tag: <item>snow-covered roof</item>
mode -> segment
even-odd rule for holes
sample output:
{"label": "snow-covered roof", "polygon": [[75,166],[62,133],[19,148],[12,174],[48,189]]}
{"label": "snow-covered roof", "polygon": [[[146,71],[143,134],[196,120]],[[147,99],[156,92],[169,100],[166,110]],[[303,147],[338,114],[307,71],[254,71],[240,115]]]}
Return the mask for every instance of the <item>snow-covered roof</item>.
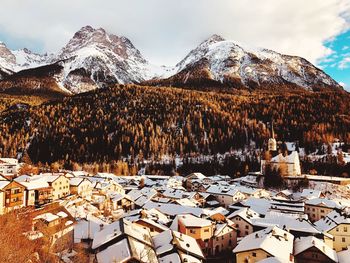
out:
{"label": "snow-covered roof", "polygon": [[319,234],[320,232],[311,222],[303,218],[299,218],[291,215],[285,214],[278,214],[274,213],[269,216],[269,214],[264,218],[253,219],[253,223],[254,225],[264,227],[273,226],[277,226],[281,228],[285,228],[290,230],[292,231],[308,233],[313,234]]}
{"label": "snow-covered roof", "polygon": [[197,172],[195,172],[190,174],[186,177],[192,179],[198,179],[202,180],[208,177],[206,177],[206,176],[201,173]]}
{"label": "snow-covered roof", "polygon": [[186,198],[181,198],[183,199],[176,199],[175,202],[179,204],[179,205],[191,207],[197,207],[196,203],[192,201],[191,200]]}
{"label": "snow-covered roof", "polygon": [[200,216],[209,212],[205,209],[194,207],[183,206],[176,204],[163,203],[159,203],[151,201],[149,201],[142,207],[145,209],[149,210],[153,208],[155,208],[164,214],[171,216],[175,216],[181,214],[192,214],[196,216]]}
{"label": "snow-covered roof", "polygon": [[[33,190],[37,189],[46,188],[50,187],[49,183],[43,178],[39,178],[41,179],[33,180],[21,181],[20,183],[24,186],[29,190]],[[16,179],[15,181],[17,181]]]}
{"label": "snow-covered roof", "polygon": [[131,252],[129,248],[128,241],[126,238],[110,246],[104,250],[98,253],[97,254],[96,256],[99,263],[121,262],[124,262],[131,258]]}
{"label": "snow-covered roof", "polygon": [[284,155],[281,153],[276,156],[272,158],[270,162],[275,163],[282,163],[282,162],[294,164],[299,164],[299,155],[297,151],[293,151],[292,153],[286,156],[282,156]]}
{"label": "snow-covered roof", "polygon": [[328,232],[330,230],[334,228],[340,224],[350,224],[350,217],[348,217],[339,213],[336,211],[332,211],[323,218],[316,222],[315,223],[316,228],[322,231]]}
{"label": "snow-covered roof", "polygon": [[211,224],[213,223],[209,220],[197,217],[190,214],[185,214],[187,215],[178,215],[177,217],[178,219],[184,226],[189,227],[205,227],[213,225]]}
{"label": "snow-covered roof", "polygon": [[75,178],[70,178],[70,179],[69,181],[71,186],[77,186],[82,183],[85,179],[80,177],[73,177]]}
{"label": "snow-covered roof", "polygon": [[330,208],[338,208],[338,209],[342,208],[342,205],[337,201],[329,199],[323,198],[314,198],[312,199],[306,200],[305,203],[307,205],[322,206]]}
{"label": "snow-covered roof", "polygon": [[260,218],[260,215],[256,212],[253,210],[249,208],[243,208],[241,209],[236,211],[230,214],[230,215],[226,218],[231,219],[238,216],[239,217],[240,217],[246,221],[251,224],[253,224],[253,219]]}
{"label": "snow-covered roof", "polygon": [[217,195],[223,195],[234,196],[239,193],[239,190],[234,186],[228,185],[230,186],[216,185],[211,185],[207,190],[206,188],[206,192],[210,194]]}
{"label": "snow-covered roof", "polygon": [[107,223],[100,219],[94,216],[90,215],[86,216],[87,219],[83,218],[85,219],[78,220],[77,224],[74,227],[74,242],[76,243],[80,243],[81,239],[94,238],[95,234],[96,233],[100,231],[101,225],[104,227]]}
{"label": "snow-covered roof", "polygon": [[114,222],[111,224],[104,227],[104,229],[97,233],[94,238],[92,246],[92,249],[95,249],[112,240],[123,234],[125,234],[133,238],[149,245],[151,245],[151,239],[149,231],[137,225],[133,224],[127,220],[121,219],[121,220]]}
{"label": "snow-covered roof", "polygon": [[4,188],[9,184],[10,184],[10,181],[0,181],[0,190]]}
{"label": "snow-covered roof", "polygon": [[48,222],[51,222],[55,220],[59,219],[59,216],[51,213],[45,213],[40,215],[39,215],[34,218],[34,220],[42,219]]}
{"label": "snow-covered roof", "polygon": [[251,250],[261,249],[273,256],[289,260],[290,256],[293,252],[293,242],[294,236],[288,232],[281,229],[277,227],[270,227],[265,229],[251,234],[245,237],[241,240],[233,251],[234,253],[238,253]]}
{"label": "snow-covered roof", "polygon": [[346,250],[341,251],[337,253],[338,258],[338,262],[341,263],[348,263],[350,258],[350,246],[348,246]]}
{"label": "snow-covered roof", "polygon": [[337,253],[323,241],[313,236],[306,236],[308,237],[303,237],[295,239],[294,248],[294,255],[297,255],[305,251],[310,248],[314,247],[316,248],[330,259],[335,262],[339,262],[338,261]]}
{"label": "snow-covered roof", "polygon": [[139,223],[144,222],[148,224],[156,227],[162,230],[163,231],[168,230],[169,228],[159,223],[158,223],[151,219],[147,218],[142,218],[138,220],[137,219],[137,223]]}
{"label": "snow-covered roof", "polygon": [[318,190],[312,189],[303,189],[302,194],[301,192],[301,197],[307,199],[319,198],[321,196],[322,192]]}

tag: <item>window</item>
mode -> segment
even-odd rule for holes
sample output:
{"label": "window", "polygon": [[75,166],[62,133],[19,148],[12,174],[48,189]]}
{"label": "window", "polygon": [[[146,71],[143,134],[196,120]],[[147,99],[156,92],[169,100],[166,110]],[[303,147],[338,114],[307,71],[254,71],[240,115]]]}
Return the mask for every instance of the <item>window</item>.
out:
{"label": "window", "polygon": [[19,188],[15,188],[14,190],[13,188],[13,194],[19,194],[21,192]]}
{"label": "window", "polygon": [[256,257],[257,256],[256,252],[253,252],[252,255],[254,257]]}
{"label": "window", "polygon": [[345,237],[342,237],[342,242],[346,242],[346,241]]}
{"label": "window", "polygon": [[324,210],[322,209],[319,211],[322,213],[324,213]]}
{"label": "window", "polygon": [[197,232],[195,230],[191,229],[190,228],[190,233],[195,234]]}
{"label": "window", "polygon": [[249,229],[249,226],[247,225],[246,224],[245,229]]}
{"label": "window", "polygon": [[344,232],[347,232],[347,227],[344,227]]}

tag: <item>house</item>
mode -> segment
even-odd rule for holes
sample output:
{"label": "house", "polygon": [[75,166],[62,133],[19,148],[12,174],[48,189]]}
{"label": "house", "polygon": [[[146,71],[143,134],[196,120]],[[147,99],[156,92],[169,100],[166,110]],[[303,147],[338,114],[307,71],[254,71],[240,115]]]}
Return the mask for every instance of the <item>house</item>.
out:
{"label": "house", "polygon": [[[196,239],[204,254],[209,256],[212,252],[212,249],[210,247],[210,240],[214,233],[215,228],[214,227],[214,223],[208,219],[200,218],[190,214],[184,215],[178,215],[174,221],[171,228]],[[177,227],[175,226],[177,222]]]}
{"label": "house", "polygon": [[222,256],[223,252],[228,252],[236,245],[237,241],[237,232],[235,228],[226,222],[216,224],[210,220],[203,218],[196,217],[190,214],[184,215],[178,215],[175,219],[170,229],[176,230],[180,232],[194,238],[197,242],[206,256]]}
{"label": "house", "polygon": [[55,200],[62,198],[69,195],[70,194],[70,190],[69,179],[62,174],[39,174],[41,175],[36,175],[32,177],[32,180],[44,180],[48,183],[51,188],[52,186],[52,199]]}
{"label": "house", "polygon": [[219,256],[223,254],[223,253],[227,253],[231,252],[233,248],[237,245],[237,230],[232,226],[228,223],[221,223],[215,225],[215,230],[212,238],[212,242],[211,246],[213,250],[212,252],[214,256]]}
{"label": "house", "polygon": [[206,191],[206,193],[210,194],[216,197],[216,198],[220,205],[227,207],[233,203],[235,203],[246,198],[246,196],[235,187],[233,186],[211,185]]}
{"label": "house", "polygon": [[6,177],[11,177],[8,179],[12,179],[13,176],[17,174],[18,168],[18,160],[13,158],[0,158],[0,174]]}
{"label": "house", "polygon": [[310,221],[305,218],[297,216],[292,214],[275,212],[268,212],[264,218],[253,219],[254,226],[254,230],[261,229],[268,227],[272,225],[276,226],[282,229],[288,229],[289,232],[295,236],[293,237],[298,237],[312,235],[320,237],[320,238],[324,236],[322,232],[313,225]]}
{"label": "house", "polygon": [[303,189],[303,190],[300,196],[302,198],[300,199],[307,200],[317,198],[325,198],[325,195],[321,192],[323,191],[311,189]]}
{"label": "house", "polygon": [[137,220],[132,223],[139,225],[144,228],[147,228],[150,232],[151,236],[153,237],[169,229],[169,228],[159,223],[158,223],[151,219],[147,218],[141,218]]}
{"label": "house", "polygon": [[110,197],[111,202],[111,206],[112,210],[116,210],[121,209],[125,211],[129,211],[134,209],[135,208],[135,204],[133,200],[129,195],[117,193]]}
{"label": "house", "polygon": [[294,246],[294,255],[296,262],[301,263],[331,263],[338,262],[337,252],[335,251],[321,240],[313,236],[306,236],[308,237],[303,237],[295,239]]}
{"label": "house", "polygon": [[243,208],[241,209],[236,211],[230,214],[227,218],[231,220],[235,225],[236,230],[237,229],[239,238],[240,237],[244,237],[254,232],[254,225],[252,220],[257,218],[261,218],[259,214],[253,210],[249,208]]}
{"label": "house", "polygon": [[16,209],[20,208],[24,206],[26,201],[25,198],[25,187],[21,184],[15,181],[7,181],[4,180],[0,181],[0,214],[3,214],[13,210]]}
{"label": "house", "polygon": [[29,234],[31,239],[40,238],[44,236],[50,238],[51,244],[54,248],[56,252],[60,252],[64,250],[68,250],[73,248],[74,240],[74,228],[75,220],[71,214],[65,208],[61,206],[57,203],[53,203],[45,206],[40,209],[33,212],[34,216],[33,221],[33,231]]}
{"label": "house", "polygon": [[340,213],[336,211],[333,211],[327,215],[323,218],[316,222],[315,221],[315,225],[319,230],[329,234],[333,236],[333,249],[338,252],[342,250],[346,250],[350,243],[350,216],[344,213]]}
{"label": "house", "polygon": [[276,200],[277,198],[288,199],[292,199],[293,195],[293,192],[291,190],[287,189],[282,191],[281,191],[276,194],[275,196]]}
{"label": "house", "polygon": [[70,188],[70,192],[71,194],[75,194],[83,198],[87,198],[91,197],[92,193],[92,185],[91,181],[85,178],[79,177],[74,177],[69,179]]}
{"label": "house", "polygon": [[203,184],[207,184],[208,185],[213,183],[212,179],[211,178],[206,176],[201,173],[196,172],[189,174],[186,178],[186,186],[187,190],[194,191],[198,191],[200,186]]}
{"label": "house", "polygon": [[38,206],[49,203],[53,200],[52,193],[53,190],[46,180],[42,179],[32,180],[31,181],[32,177],[24,175],[20,176],[14,180],[25,186],[25,206]]}
{"label": "house", "polygon": [[121,219],[103,227],[103,229],[95,234],[92,245],[92,249],[96,256],[97,263],[124,262],[141,262],[158,263],[157,255],[153,247],[152,238],[149,231],[140,226],[133,224],[127,220]]}
{"label": "house", "polygon": [[265,229],[251,234],[243,238],[233,250],[236,256],[236,262],[247,262],[254,263],[267,258],[274,257],[281,260],[281,262],[294,262],[293,253],[293,244],[294,236],[288,232],[277,227],[270,227]]}
{"label": "house", "polygon": [[202,251],[195,239],[189,236],[179,232],[170,230],[167,230],[153,237],[153,241],[156,252],[160,262],[189,262],[198,263],[203,262],[204,256]]}
{"label": "house", "polygon": [[311,222],[315,222],[318,221],[334,210],[336,209],[340,210],[342,207],[339,203],[339,202],[333,200],[322,198],[314,198],[305,201],[305,211],[309,218]]}

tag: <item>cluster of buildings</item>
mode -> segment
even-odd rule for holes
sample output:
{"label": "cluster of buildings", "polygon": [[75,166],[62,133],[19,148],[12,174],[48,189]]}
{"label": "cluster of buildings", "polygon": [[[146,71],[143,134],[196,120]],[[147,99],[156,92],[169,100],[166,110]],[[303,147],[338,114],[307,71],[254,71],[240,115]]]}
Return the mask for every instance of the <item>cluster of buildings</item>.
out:
{"label": "cluster of buildings", "polygon": [[185,177],[148,175],[136,176],[118,176],[108,173],[99,173],[92,175],[82,171],[75,172],[71,171],[17,176],[18,163],[11,159],[0,159],[0,215],[20,207],[32,207],[34,211],[33,230],[28,236],[33,240],[48,234],[41,229],[42,224],[48,228],[54,246],[66,256],[60,258],[64,262],[72,262],[69,256],[77,243],[84,246],[91,262],[105,263],[124,262],[166,262],[170,263],[185,262],[228,262],[247,263],[298,262],[342,263],[349,262],[350,254],[350,182],[344,178],[332,178],[316,176],[302,177],[298,154],[295,150],[283,153],[277,151],[276,141],[273,136],[268,143],[268,149],[271,154],[271,159],[262,161],[262,172],[268,163],[273,169],[279,169],[283,166],[284,177],[290,181],[308,178],[308,185],[296,192],[289,189],[271,190],[264,189],[259,182],[260,173],[234,179],[228,176],[220,175],[207,177],[201,173],[193,173]]}
{"label": "cluster of buildings", "polygon": [[[319,190],[306,188],[299,192],[293,192],[289,190],[273,191],[246,185],[244,179],[239,180],[220,175],[208,177],[200,173],[193,173],[186,177],[176,176],[117,176],[106,173],[99,173],[93,176],[83,172],[58,173],[16,177],[13,181],[3,181],[18,187],[23,195],[22,206],[38,206],[40,211],[35,221],[45,222],[48,227],[61,225],[60,232],[55,231],[55,236],[68,238],[65,249],[74,249],[74,244],[84,244],[93,262],[105,263],[114,262],[205,262],[212,260],[224,262],[346,262],[350,254],[350,201],[345,198],[329,198],[329,193]],[[43,203],[39,205],[39,196],[46,196],[50,198],[42,197]],[[40,229],[37,234],[34,230],[33,235],[40,239]]]}

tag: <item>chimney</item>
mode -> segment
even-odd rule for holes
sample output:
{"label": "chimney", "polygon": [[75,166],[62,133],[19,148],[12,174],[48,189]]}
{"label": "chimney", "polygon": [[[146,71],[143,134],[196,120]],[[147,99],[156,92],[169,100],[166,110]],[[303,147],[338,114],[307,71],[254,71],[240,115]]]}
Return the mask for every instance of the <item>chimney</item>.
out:
{"label": "chimney", "polygon": [[100,231],[102,231],[104,227],[104,226],[105,225],[101,224],[98,226],[100,227]]}
{"label": "chimney", "polygon": [[284,238],[287,242],[288,240],[288,238],[287,233],[284,233]]}

